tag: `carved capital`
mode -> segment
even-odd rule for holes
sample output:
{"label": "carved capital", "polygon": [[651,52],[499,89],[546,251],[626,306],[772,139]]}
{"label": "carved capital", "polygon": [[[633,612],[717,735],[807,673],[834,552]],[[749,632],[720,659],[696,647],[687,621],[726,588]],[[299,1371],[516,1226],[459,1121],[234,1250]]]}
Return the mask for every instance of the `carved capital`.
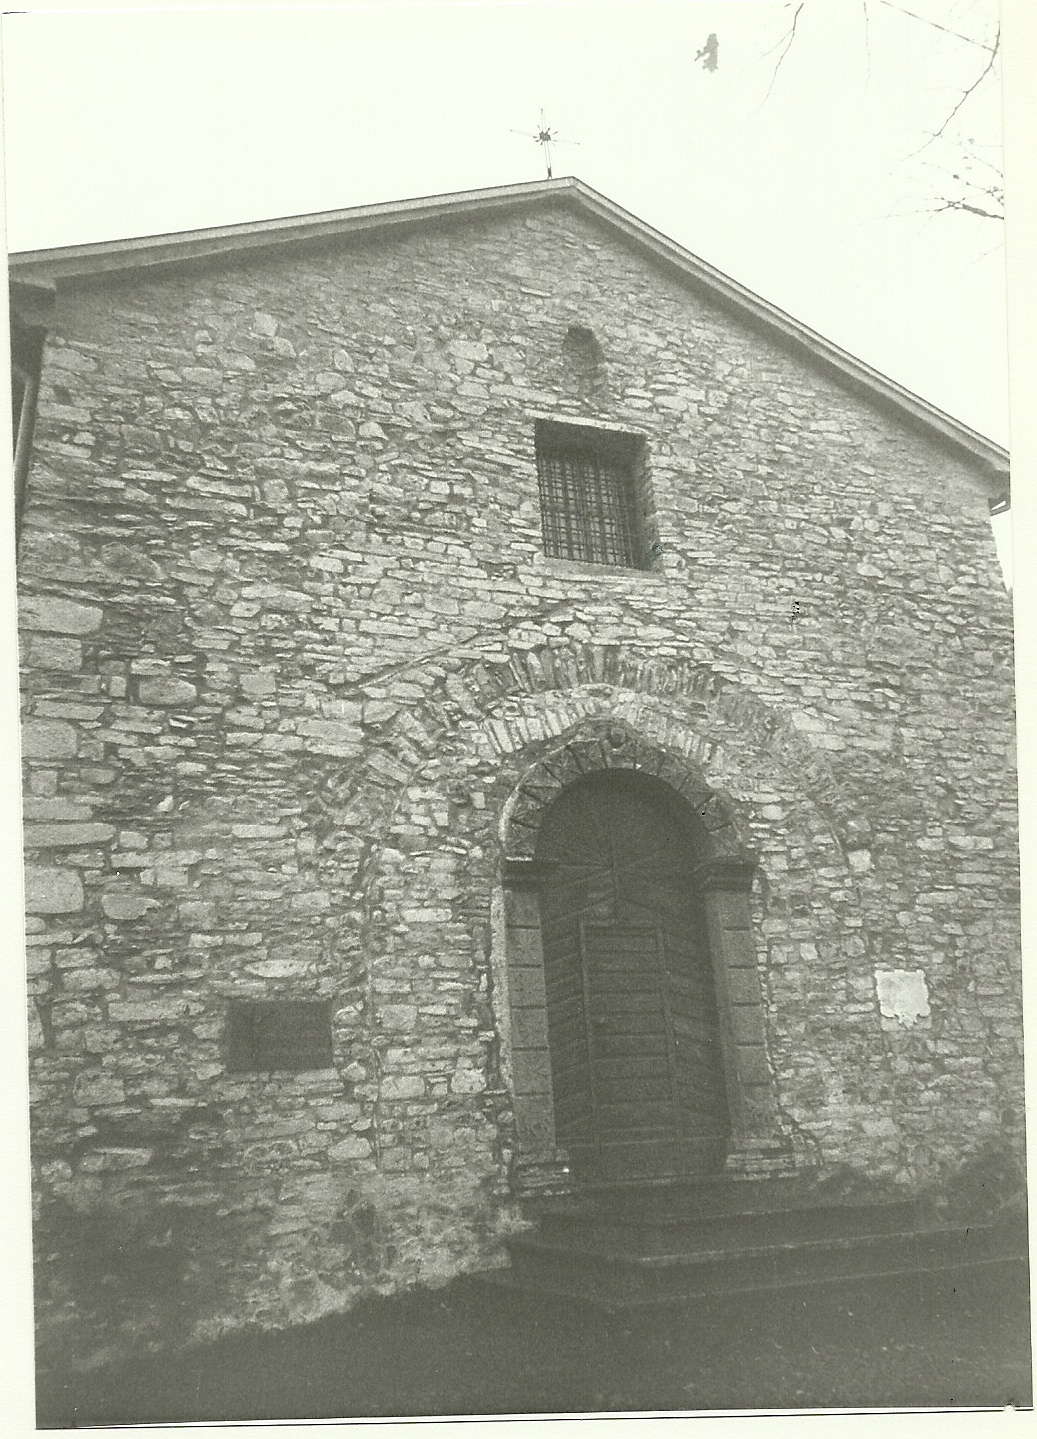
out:
{"label": "carved capital", "polygon": [[704,892],[726,891],[731,892],[750,892],[759,861],[755,855],[747,853],[736,857],[731,856],[715,857],[696,867],[692,875],[694,882]]}
{"label": "carved capital", "polygon": [[516,857],[505,857],[502,864],[502,877],[505,885],[511,888],[528,887],[537,887],[556,866],[550,862],[539,861],[534,858]]}

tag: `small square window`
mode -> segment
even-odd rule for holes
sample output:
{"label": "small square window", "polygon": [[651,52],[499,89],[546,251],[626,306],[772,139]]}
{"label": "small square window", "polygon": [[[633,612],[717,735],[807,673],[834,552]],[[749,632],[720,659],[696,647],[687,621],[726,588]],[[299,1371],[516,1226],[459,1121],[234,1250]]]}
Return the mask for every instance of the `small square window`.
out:
{"label": "small square window", "polygon": [[644,443],[638,436],[542,421],[536,424],[536,454],[545,554],[588,563],[645,569],[647,557],[643,499]]}
{"label": "small square window", "polygon": [[331,1006],[329,1002],[283,1001],[235,1001],[230,1004],[229,1015],[227,1064],[229,1069],[241,1071],[302,1071],[330,1067],[332,1062]]}

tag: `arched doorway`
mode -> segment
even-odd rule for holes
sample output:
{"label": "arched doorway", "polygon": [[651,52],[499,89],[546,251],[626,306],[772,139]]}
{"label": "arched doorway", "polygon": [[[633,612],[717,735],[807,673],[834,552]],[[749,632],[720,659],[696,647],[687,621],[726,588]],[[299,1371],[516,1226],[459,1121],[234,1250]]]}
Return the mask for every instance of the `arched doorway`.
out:
{"label": "arched doorway", "polygon": [[630,771],[613,770],[590,774],[561,791],[543,817],[536,848],[548,1034],[557,1141],[567,1150],[577,1178],[605,1181],[664,1179],[714,1172],[724,1164],[731,1129],[704,904],[691,876],[702,858],[690,815],[684,816],[665,787]]}

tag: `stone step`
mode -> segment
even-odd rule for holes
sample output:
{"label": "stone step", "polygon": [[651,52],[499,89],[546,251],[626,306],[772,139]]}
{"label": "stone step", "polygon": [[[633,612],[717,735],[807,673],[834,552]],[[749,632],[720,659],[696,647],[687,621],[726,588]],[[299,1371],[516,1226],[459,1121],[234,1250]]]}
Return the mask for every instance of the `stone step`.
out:
{"label": "stone step", "polygon": [[1003,1273],[1007,1282],[1027,1263],[1025,1257],[1014,1254],[970,1261],[965,1271],[957,1261],[897,1267],[874,1267],[823,1277],[799,1275],[766,1283],[757,1274],[750,1283],[728,1285],[720,1289],[690,1283],[681,1289],[636,1293],[617,1285],[602,1288],[588,1283],[523,1279],[512,1269],[498,1269],[471,1274],[470,1281],[483,1290],[505,1296],[512,1294],[528,1299],[582,1307],[607,1313],[671,1307],[751,1293],[784,1291],[807,1292],[823,1283],[828,1289],[833,1283],[853,1289],[857,1286],[901,1280],[906,1283],[947,1275],[956,1285],[971,1276],[986,1272]]}
{"label": "stone step", "polygon": [[606,1244],[573,1245],[536,1234],[516,1236],[508,1242],[514,1281],[519,1284],[578,1293],[587,1298],[639,1301],[670,1295],[688,1295],[771,1288],[792,1283],[815,1283],[881,1273],[905,1273],[940,1268],[960,1267],[1015,1257],[1025,1264],[1025,1244],[1014,1230],[992,1225],[839,1236],[759,1245],[744,1242],[711,1248],[709,1237],[694,1233],[674,1233],[675,1246],[646,1252],[635,1247]]}
{"label": "stone step", "polygon": [[705,1215],[748,1214],[807,1208],[834,1208],[874,1203],[868,1198],[849,1198],[830,1186],[820,1185],[813,1176],[791,1176],[749,1180],[720,1175],[691,1180],[656,1184],[586,1186],[579,1194],[534,1201],[527,1205],[530,1217],[538,1220],[564,1218],[593,1218],[621,1222],[631,1218],[681,1222],[696,1221]]}
{"label": "stone step", "polygon": [[923,1227],[919,1222],[918,1206],[910,1200],[879,1204],[823,1205],[728,1212],[646,1214],[629,1211],[607,1217],[596,1212],[580,1214],[554,1213],[542,1215],[538,1231],[545,1240],[572,1245],[638,1247],[648,1251],[673,1247],[676,1234],[692,1231],[715,1247],[739,1243],[758,1246],[773,1242],[871,1234],[891,1234]]}

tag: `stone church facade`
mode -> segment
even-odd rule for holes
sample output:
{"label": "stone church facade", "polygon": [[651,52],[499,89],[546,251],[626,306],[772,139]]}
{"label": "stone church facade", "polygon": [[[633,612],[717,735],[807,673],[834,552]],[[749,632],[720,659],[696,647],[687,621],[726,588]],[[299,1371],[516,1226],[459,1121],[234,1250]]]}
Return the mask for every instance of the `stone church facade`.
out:
{"label": "stone church facade", "polygon": [[358,1297],[495,1266],[530,1197],[702,1176],[857,1176],[878,1192],[940,1191],[978,1164],[1021,1164],[1023,1117],[1010,605],[997,567],[988,508],[1008,490],[1005,452],[830,345],[576,181],[562,180],[254,226],[11,257],[14,324],[43,364],[27,381],[36,418],[20,533],[30,1040],[40,1335],[86,1362],[135,1342],[172,1343],[246,1324],[282,1325],[346,1307]]}

